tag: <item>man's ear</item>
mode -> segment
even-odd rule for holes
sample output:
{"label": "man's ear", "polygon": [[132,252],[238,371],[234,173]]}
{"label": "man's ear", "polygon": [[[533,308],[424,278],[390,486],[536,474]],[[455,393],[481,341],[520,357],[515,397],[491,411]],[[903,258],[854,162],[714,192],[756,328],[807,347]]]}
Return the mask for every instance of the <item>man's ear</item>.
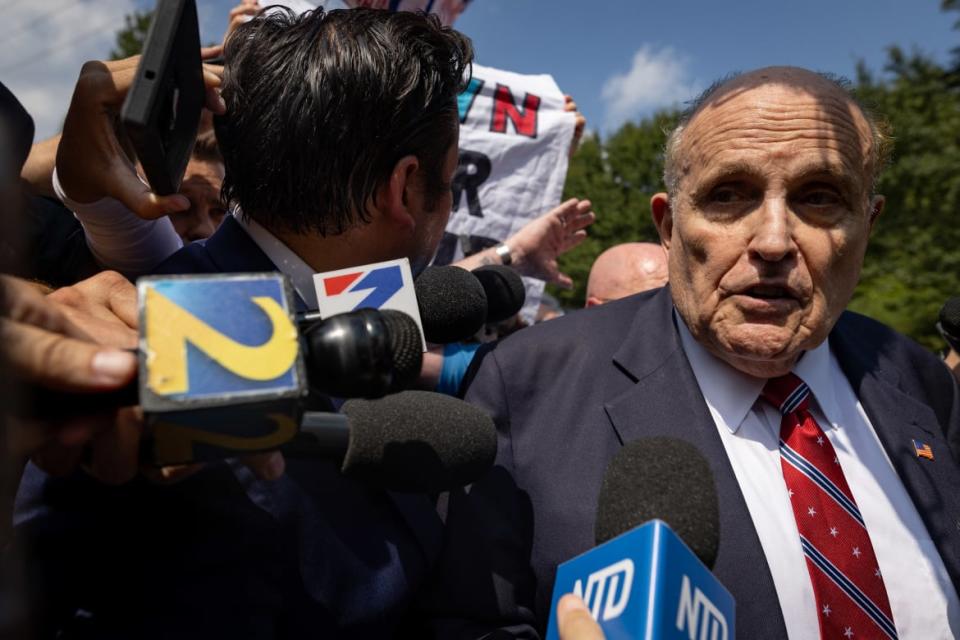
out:
{"label": "man's ear", "polygon": [[388,219],[403,228],[412,228],[416,226],[416,221],[412,213],[411,201],[419,196],[418,178],[419,162],[416,156],[409,155],[401,158],[395,165],[388,180],[378,190],[376,196],[375,207]]}
{"label": "man's ear", "polygon": [[873,227],[883,210],[885,205],[885,196],[881,195],[876,195],[872,198],[869,216],[869,221],[868,223],[870,231],[872,232]]}
{"label": "man's ear", "polygon": [[667,193],[660,192],[655,194],[651,198],[651,212],[654,224],[658,231],[661,240],[661,244],[665,250],[669,250],[670,244],[672,237],[672,210],[669,201],[669,197]]}

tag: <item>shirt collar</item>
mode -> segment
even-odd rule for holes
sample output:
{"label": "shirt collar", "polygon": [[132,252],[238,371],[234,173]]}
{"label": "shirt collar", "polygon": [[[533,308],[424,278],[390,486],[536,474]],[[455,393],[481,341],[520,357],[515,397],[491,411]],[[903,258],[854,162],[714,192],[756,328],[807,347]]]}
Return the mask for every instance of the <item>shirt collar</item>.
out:
{"label": "shirt collar", "polygon": [[243,227],[254,242],[273,263],[277,269],[289,278],[293,287],[305,304],[308,310],[315,310],[319,307],[313,278],[314,272],[302,259],[274,235],[254,220],[241,214],[239,208],[235,208],[232,213],[237,222]]}
{"label": "shirt collar", "polygon": [[839,365],[835,364],[830,352],[828,338],[815,348],[805,353],[793,368],[793,372],[807,384],[819,407],[832,428],[838,428],[840,416],[835,390],[835,376],[842,375]]}
{"label": "shirt collar", "polygon": [[[682,318],[674,308],[674,319],[679,331],[682,346],[710,411],[716,421],[724,424],[735,434],[746,416],[758,399],[766,380],[748,375],[732,367],[715,356],[694,339]],[[812,350],[805,352],[793,369],[794,373],[806,382],[818,404],[833,428],[837,427],[839,414],[836,403],[832,377],[836,372],[832,366],[828,339]]]}

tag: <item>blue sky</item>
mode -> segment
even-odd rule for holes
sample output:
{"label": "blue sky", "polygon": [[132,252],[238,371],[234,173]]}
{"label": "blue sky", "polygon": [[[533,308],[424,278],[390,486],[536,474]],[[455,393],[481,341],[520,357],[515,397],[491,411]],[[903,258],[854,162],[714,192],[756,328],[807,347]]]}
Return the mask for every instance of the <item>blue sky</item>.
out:
{"label": "blue sky", "polygon": [[[939,0],[681,0],[653,2],[646,0],[474,0],[455,26],[474,39],[479,63],[519,72],[552,73],[563,91],[573,94],[592,128],[607,133],[626,120],[687,99],[712,80],[734,70],[744,70],[772,64],[791,64],[852,76],[857,60],[864,59],[871,69],[881,70],[889,44],[916,47],[943,61],[954,44],[960,45],[960,33],[950,30],[954,15],[939,12]],[[5,9],[0,36],[5,48],[0,77],[26,103],[38,122],[38,139],[58,131],[81,61],[104,56],[111,48],[114,32],[128,11],[154,5],[144,0],[2,0]],[[203,41],[220,39],[233,0],[198,0]]]}
{"label": "blue sky", "polygon": [[960,33],[950,30],[955,15],[939,12],[939,0],[680,0],[656,2],[645,0],[535,2],[531,0],[476,0],[456,25],[474,40],[481,63],[522,72],[551,72],[562,89],[573,95],[593,127],[603,131],[622,122],[624,118],[648,113],[657,107],[691,97],[691,93],[729,72],[776,64],[795,65],[852,76],[858,60],[863,59],[871,69],[881,70],[888,45],[915,46],[945,61],[951,48],[960,43]]}

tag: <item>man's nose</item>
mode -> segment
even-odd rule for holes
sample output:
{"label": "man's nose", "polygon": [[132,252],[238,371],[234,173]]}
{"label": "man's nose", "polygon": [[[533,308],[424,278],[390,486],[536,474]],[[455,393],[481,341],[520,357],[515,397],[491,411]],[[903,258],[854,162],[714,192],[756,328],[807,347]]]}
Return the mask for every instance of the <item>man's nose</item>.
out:
{"label": "man's nose", "polygon": [[792,220],[789,208],[784,198],[780,197],[766,197],[761,207],[756,213],[749,249],[752,254],[767,262],[777,262],[792,256],[796,250],[792,234]]}

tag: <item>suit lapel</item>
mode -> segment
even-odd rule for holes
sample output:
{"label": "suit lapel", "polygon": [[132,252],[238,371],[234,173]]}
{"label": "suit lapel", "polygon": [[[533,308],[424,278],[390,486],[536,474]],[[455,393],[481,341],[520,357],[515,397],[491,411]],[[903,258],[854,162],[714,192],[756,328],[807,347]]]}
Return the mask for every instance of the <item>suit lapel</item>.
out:
{"label": "suit lapel", "polygon": [[614,356],[614,365],[636,383],[628,391],[606,403],[604,407],[621,444],[644,437],[667,436],[689,441],[698,448],[712,468],[719,503],[720,519],[720,546],[713,572],[737,598],[737,618],[757,637],[787,637],[775,588],[753,523],[719,434],[682,347],[674,322],[671,292],[667,287],[654,294],[648,304],[642,304],[621,347]]}
{"label": "suit lapel", "polygon": [[[891,363],[873,361],[864,355],[875,351],[868,350],[840,325],[831,336],[831,343],[842,369],[850,382],[897,473],[914,503],[941,557],[955,587],[960,591],[960,549],[954,541],[960,526],[960,491],[950,489],[960,489],[960,470],[953,458],[936,416],[931,408],[902,391],[898,383],[900,375]],[[917,456],[913,440],[930,445],[935,460]]]}

